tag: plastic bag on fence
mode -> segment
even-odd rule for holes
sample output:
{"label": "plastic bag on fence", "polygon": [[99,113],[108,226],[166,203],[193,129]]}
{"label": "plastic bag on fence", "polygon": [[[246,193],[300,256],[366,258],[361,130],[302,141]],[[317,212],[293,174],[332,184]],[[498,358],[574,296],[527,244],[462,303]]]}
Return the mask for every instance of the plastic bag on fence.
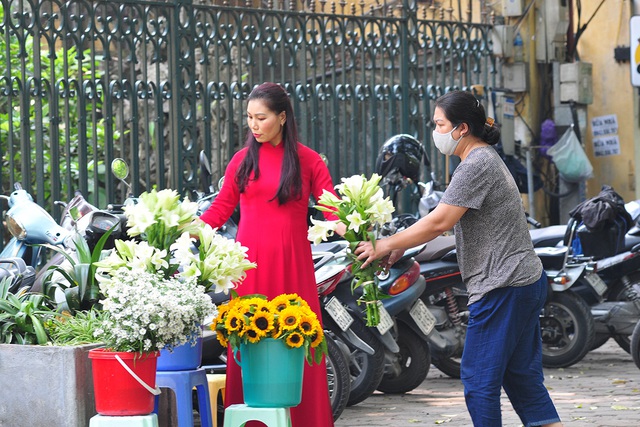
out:
{"label": "plastic bag on fence", "polygon": [[565,181],[572,182],[579,182],[587,179],[593,176],[593,168],[573,129],[569,128],[559,140],[559,141],[547,150],[547,154],[551,157],[560,175]]}

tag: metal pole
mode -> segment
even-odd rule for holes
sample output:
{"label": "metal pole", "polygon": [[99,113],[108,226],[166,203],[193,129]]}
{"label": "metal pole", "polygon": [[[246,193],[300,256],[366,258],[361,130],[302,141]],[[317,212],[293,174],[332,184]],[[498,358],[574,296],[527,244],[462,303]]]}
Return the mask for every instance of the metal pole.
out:
{"label": "metal pole", "polygon": [[526,152],[526,158],[527,180],[528,200],[529,212],[532,217],[536,217],[534,186],[532,158],[531,153],[531,147],[527,147]]}

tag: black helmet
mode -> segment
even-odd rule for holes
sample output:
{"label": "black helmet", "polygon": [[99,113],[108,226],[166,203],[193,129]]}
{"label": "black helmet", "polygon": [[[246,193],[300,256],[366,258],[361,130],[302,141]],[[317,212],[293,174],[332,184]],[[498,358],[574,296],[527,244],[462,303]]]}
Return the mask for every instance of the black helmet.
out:
{"label": "black helmet", "polygon": [[419,182],[421,162],[428,166],[428,159],[423,147],[417,139],[410,135],[406,134],[400,134],[391,137],[384,143],[379,152],[376,163],[376,172],[384,178],[388,175],[396,171],[401,175],[410,179],[415,183]]}

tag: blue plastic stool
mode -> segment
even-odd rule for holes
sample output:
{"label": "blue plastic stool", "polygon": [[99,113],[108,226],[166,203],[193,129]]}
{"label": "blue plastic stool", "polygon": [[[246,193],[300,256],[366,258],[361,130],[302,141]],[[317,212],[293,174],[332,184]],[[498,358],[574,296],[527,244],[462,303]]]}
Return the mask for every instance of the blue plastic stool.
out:
{"label": "blue plastic stool", "polygon": [[89,427],[159,427],[157,415],[154,412],[153,414],[136,416],[108,416],[96,415],[91,418],[90,421]]}
{"label": "blue plastic stool", "polygon": [[224,427],[240,427],[249,421],[259,421],[270,427],[291,427],[290,408],[264,408],[250,407],[245,404],[235,404],[225,408],[224,423]]}
{"label": "blue plastic stool", "polygon": [[[177,417],[179,427],[194,427],[192,396],[192,391],[194,387],[196,388],[201,427],[213,427],[207,377],[204,367],[195,370],[179,371],[158,371],[156,375],[156,383],[157,387],[172,389],[176,395]],[[154,413],[158,411],[158,397],[156,396]]]}

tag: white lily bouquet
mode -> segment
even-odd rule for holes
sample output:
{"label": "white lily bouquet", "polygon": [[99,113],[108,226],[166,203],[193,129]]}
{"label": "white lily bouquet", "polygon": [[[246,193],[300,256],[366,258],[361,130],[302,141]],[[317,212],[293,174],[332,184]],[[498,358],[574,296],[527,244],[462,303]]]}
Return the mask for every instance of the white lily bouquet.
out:
{"label": "white lily bouquet", "polygon": [[[153,191],[141,194],[139,203],[124,208],[128,227],[127,234],[142,240],[115,240],[115,249],[107,257],[96,264],[98,276],[103,275],[120,268],[138,269],[152,273],[161,273],[166,278],[193,278],[208,291],[213,287],[215,292],[228,292],[244,279],[246,270],[256,267],[255,263],[248,261],[246,253],[248,249],[239,243],[217,234],[215,229],[200,221],[197,216],[197,204],[186,200],[180,201],[178,193],[174,190]],[[200,243],[197,251],[193,251],[196,239],[191,236],[197,236]]]}
{"label": "white lily bouquet", "polygon": [[[96,263],[96,278],[100,283],[101,290],[106,297],[116,296],[118,303],[104,303],[104,309],[111,311],[111,319],[118,318],[116,313],[140,309],[139,316],[145,316],[145,312],[152,310],[166,311],[165,317],[177,319],[172,324],[179,325],[178,319],[189,319],[184,310],[191,312],[191,329],[195,332],[205,316],[215,312],[215,305],[205,293],[213,288],[215,292],[227,292],[239,284],[246,276],[246,270],[257,267],[254,263],[247,260],[247,248],[234,241],[217,234],[216,230],[200,221],[197,215],[197,204],[186,200],[181,201],[178,193],[174,190],[155,191],[155,189],[140,196],[138,203],[124,208],[128,228],[127,233],[132,240],[115,240],[115,248],[107,257]],[[159,297],[153,307],[130,308],[134,301],[129,302],[121,297],[130,291],[132,295],[140,295],[133,290],[127,290],[125,284],[147,288],[153,283],[164,294],[171,294],[178,305],[167,302]],[[193,295],[193,306],[185,299],[176,297],[175,288],[186,294],[193,294],[194,285],[208,301],[210,309],[202,308],[202,300]],[[189,334],[182,333],[179,341],[167,342],[168,348],[193,339]],[[194,250],[196,238],[191,236],[197,236],[200,242],[198,250]],[[122,282],[122,286],[115,286],[117,281]]]}
{"label": "white lily bouquet", "polygon": [[308,229],[308,239],[315,244],[325,241],[334,234],[338,224],[342,223],[346,225],[347,230],[343,238],[349,242],[349,256],[353,263],[351,268],[353,276],[352,290],[363,286],[363,295],[360,301],[366,305],[367,326],[377,326],[380,320],[378,306],[381,296],[378,286],[377,274],[382,270],[379,261],[375,261],[363,269],[362,263],[353,252],[361,241],[370,241],[375,244],[376,237],[375,228],[391,221],[394,208],[389,198],[385,198],[383,191],[379,184],[382,177],[374,173],[368,181],[364,175],[355,175],[348,178],[342,178],[341,183],[334,187],[341,197],[337,197],[332,193],[325,191],[317,202],[316,208],[321,211],[334,213],[339,220],[325,221],[311,219],[313,225]]}

